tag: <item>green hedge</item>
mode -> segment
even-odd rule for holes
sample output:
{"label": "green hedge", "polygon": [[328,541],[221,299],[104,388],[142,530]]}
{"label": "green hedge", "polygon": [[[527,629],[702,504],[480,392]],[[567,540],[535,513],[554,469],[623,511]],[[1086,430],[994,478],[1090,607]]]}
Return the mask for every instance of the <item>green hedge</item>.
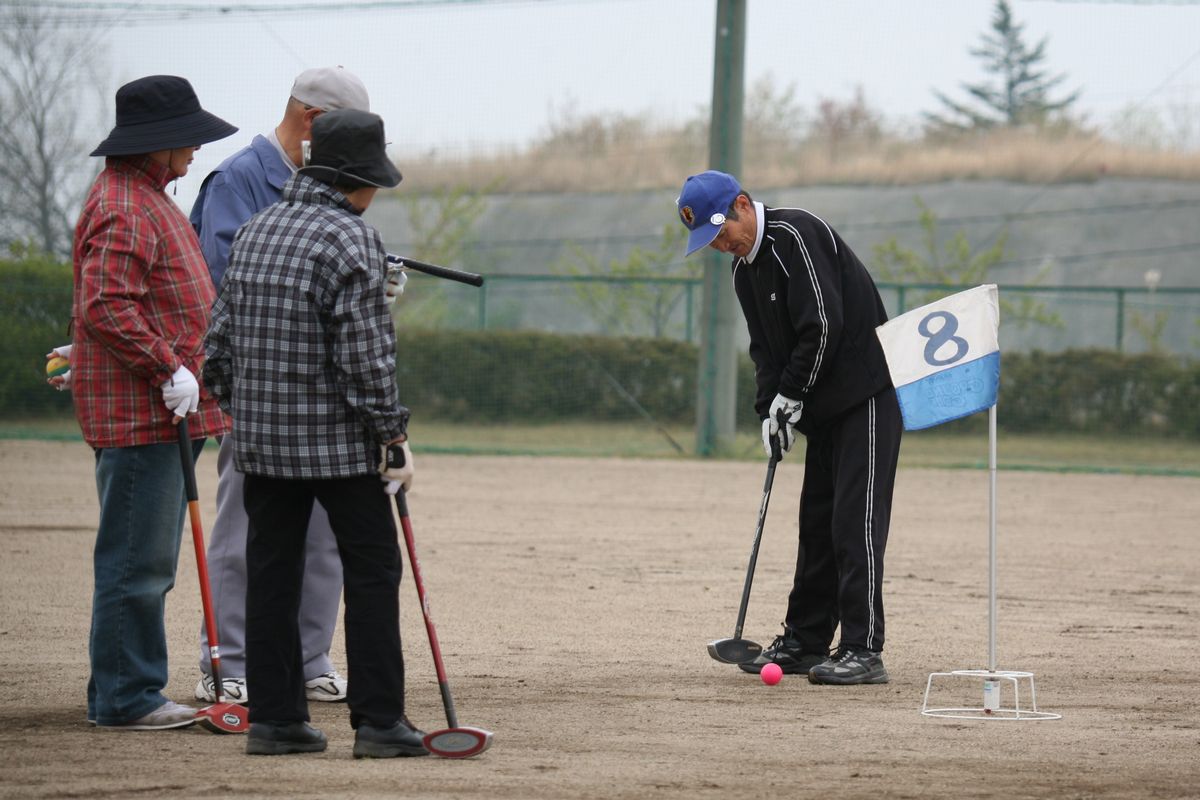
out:
{"label": "green hedge", "polygon": [[45,355],[52,347],[70,342],[68,327],[72,297],[72,267],[44,256],[31,255],[0,259],[0,341],[4,342],[0,355],[0,413],[9,416],[50,416],[71,414],[70,394],[53,391],[45,382]]}
{"label": "green hedge", "polygon": [[[694,345],[666,339],[571,336],[525,331],[402,331],[398,343],[398,381],[402,401],[423,414],[439,418],[531,422],[576,419],[621,420],[642,417],[639,407],[662,421],[694,418],[697,350]],[[752,371],[747,359],[740,376],[747,387],[752,385]]]}
{"label": "green hedge", "polygon": [[1076,350],[1057,353],[1011,353],[1002,355],[999,425],[1007,430],[1027,432],[1072,432],[1174,435],[1200,439],[1200,363],[1151,354],[1129,355],[1103,350]]}
{"label": "green hedge", "polygon": [[[608,420],[638,418],[640,408],[661,422],[694,418],[697,352],[696,346],[665,339],[636,339],[499,331],[402,332],[401,337],[399,383],[404,402],[435,418],[473,417],[504,421],[553,421],[579,417]],[[1200,363],[1152,355],[1125,355],[1109,351],[1089,350],[1054,353],[1008,353],[1002,355],[999,425],[1010,432],[1076,432],[1135,435],[1158,434],[1200,438]],[[738,362],[738,425],[752,430],[758,423],[752,408],[754,369],[745,355]],[[986,414],[947,425],[947,429],[973,430],[986,426]]]}
{"label": "green hedge", "polygon": [[[398,378],[402,400],[424,417],[478,422],[552,422],[568,420],[632,420],[648,414],[663,423],[690,421],[694,418],[698,352],[696,346],[676,340],[565,335],[524,331],[403,331],[399,337]],[[1123,355],[1109,350],[1007,353],[1002,355],[999,425],[1010,432],[1064,432],[1178,436],[1200,439],[1200,362],[1153,355]],[[44,354],[53,346],[66,343],[71,293],[71,267],[38,255],[0,259],[0,335],[5,343],[0,358],[0,415],[9,418],[70,415],[70,394],[54,392],[44,382]],[[753,368],[745,355],[738,363],[738,425],[755,429]],[[976,415],[945,427],[973,430],[986,425],[986,415]]]}

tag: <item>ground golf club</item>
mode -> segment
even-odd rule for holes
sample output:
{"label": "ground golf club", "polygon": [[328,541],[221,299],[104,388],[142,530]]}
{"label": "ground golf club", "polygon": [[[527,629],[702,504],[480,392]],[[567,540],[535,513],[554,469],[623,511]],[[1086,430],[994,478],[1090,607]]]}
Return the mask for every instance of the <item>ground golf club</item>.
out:
{"label": "ground golf club", "polygon": [[[707,647],[711,657],[724,663],[744,663],[752,660],[762,653],[762,646],[755,642],[741,638],[757,559],[776,468],[781,456],[780,447],[776,436],[771,438],[772,454],[769,461],[764,486],[763,494],[760,504],[754,538],[734,633],[732,637],[710,642]],[[780,420],[781,425],[787,422]]]}
{"label": "ground golf club", "polygon": [[447,719],[448,728],[428,733],[423,740],[425,747],[434,755],[445,758],[467,758],[481,753],[490,746],[493,736],[491,732],[479,728],[459,726],[444,667],[439,643],[421,573],[408,509],[405,490],[401,487],[395,493],[395,502],[400,518],[408,555],[434,660],[439,687]]}
{"label": "ground golf club", "polygon": [[197,712],[196,721],[211,732],[225,734],[245,733],[249,726],[247,709],[239,704],[223,702],[223,686],[220,670],[219,644],[215,619],[212,608],[203,529],[201,523],[192,448],[185,417],[178,424],[178,437],[181,463],[185,481],[185,490],[197,563],[204,619],[210,652],[211,674],[214,686],[215,702]]}

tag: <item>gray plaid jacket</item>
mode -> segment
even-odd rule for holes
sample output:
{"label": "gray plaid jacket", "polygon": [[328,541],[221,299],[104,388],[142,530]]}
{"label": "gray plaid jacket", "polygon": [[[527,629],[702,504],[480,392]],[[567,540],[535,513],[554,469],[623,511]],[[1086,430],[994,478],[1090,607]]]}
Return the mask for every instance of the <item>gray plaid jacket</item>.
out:
{"label": "gray plaid jacket", "polygon": [[281,201],[253,217],[237,233],[205,343],[206,355],[202,379],[233,420],[235,466],[244,473],[277,478],[341,478],[367,475],[377,470],[380,446],[406,431],[408,410],[399,404],[395,376],[395,331],[385,300],[385,253],[379,233],[360,218],[340,191],[300,173],[285,184]]}

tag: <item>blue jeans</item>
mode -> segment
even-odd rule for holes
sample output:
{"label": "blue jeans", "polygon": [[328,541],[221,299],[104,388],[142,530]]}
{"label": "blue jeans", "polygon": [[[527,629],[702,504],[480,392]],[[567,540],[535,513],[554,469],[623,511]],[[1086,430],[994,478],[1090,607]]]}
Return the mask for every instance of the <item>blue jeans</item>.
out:
{"label": "blue jeans", "polygon": [[[100,725],[119,725],[143,717],[168,701],[162,693],[168,678],[165,608],[166,595],[174,585],[185,509],[184,485],[178,444],[173,443],[116,448],[100,448],[95,453],[100,519],[94,551],[94,594],[89,646],[91,673],[88,685],[88,718]],[[193,441],[193,452],[198,455],[204,440]]]}

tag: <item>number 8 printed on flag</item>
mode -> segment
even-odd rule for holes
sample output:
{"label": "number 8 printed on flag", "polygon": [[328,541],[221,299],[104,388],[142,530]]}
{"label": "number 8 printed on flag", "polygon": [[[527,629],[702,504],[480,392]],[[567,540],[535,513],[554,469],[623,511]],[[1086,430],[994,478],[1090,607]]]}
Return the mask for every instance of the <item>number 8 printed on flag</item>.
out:
{"label": "number 8 printed on flag", "polygon": [[906,430],[917,430],[934,426],[984,410],[995,404],[999,385],[1000,358],[998,340],[999,310],[997,285],[987,284],[958,293],[905,313],[878,327],[876,331],[882,345],[898,398]]}

